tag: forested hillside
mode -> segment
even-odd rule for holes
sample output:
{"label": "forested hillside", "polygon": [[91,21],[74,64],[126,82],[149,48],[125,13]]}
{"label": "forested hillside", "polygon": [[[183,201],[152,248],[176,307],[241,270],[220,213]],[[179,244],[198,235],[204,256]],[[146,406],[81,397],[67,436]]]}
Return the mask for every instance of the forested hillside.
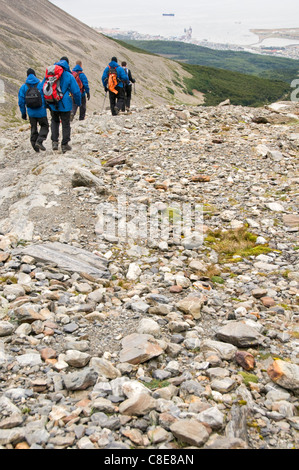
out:
{"label": "forested hillside", "polygon": [[[242,72],[235,70],[227,70],[228,67],[221,68],[187,63],[187,60],[182,61],[184,54],[178,51],[176,55],[173,47],[182,45],[187,46],[191,46],[183,43],[156,41],[133,41],[127,42],[116,40],[120,45],[128,47],[132,51],[156,54],[168,51],[168,58],[171,58],[174,63],[179,63],[191,76],[182,78],[178,76],[169,83],[168,90],[170,94],[173,93],[172,87],[181,87],[184,93],[191,95],[196,91],[200,92],[204,94],[204,105],[211,106],[217,105],[228,98],[233,105],[252,106],[256,107],[280,100],[289,100],[291,89],[287,81],[265,77],[271,75],[270,68],[264,75],[264,77],[245,72],[242,68],[240,62],[239,67]],[[225,59],[220,60],[221,53],[218,50],[219,56],[218,64],[225,63]],[[138,47],[137,46],[147,47],[147,51]],[[289,70],[289,79],[292,73]]]}
{"label": "forested hillside", "polygon": [[126,38],[125,42],[131,45],[145,50],[145,51],[169,57],[174,60],[186,62],[192,64],[214,67],[258,76],[271,79],[285,81],[289,83],[298,75],[299,69],[299,60],[256,54],[240,51],[229,51],[217,50],[177,41],[155,41],[127,40]]}

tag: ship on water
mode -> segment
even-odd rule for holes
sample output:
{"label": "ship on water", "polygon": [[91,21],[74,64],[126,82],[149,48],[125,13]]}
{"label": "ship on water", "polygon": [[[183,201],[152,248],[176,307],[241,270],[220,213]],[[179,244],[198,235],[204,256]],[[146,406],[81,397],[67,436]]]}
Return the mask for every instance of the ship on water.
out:
{"label": "ship on water", "polygon": [[162,16],[175,16],[175,14],[173,13],[163,13]]}

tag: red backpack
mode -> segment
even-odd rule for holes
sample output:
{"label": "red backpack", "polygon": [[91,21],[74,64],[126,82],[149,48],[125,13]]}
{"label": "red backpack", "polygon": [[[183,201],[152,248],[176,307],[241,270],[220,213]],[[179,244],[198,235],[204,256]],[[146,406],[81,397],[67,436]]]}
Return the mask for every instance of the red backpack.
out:
{"label": "red backpack", "polygon": [[43,86],[43,92],[45,100],[47,104],[53,104],[58,107],[58,103],[63,99],[63,94],[60,85],[60,79],[64,71],[62,67],[57,65],[53,65],[46,69],[45,82]]}
{"label": "red backpack", "polygon": [[72,74],[76,80],[77,83],[80,89],[81,95],[84,91],[84,86],[80,78],[80,74],[83,72],[80,72],[72,71]]}

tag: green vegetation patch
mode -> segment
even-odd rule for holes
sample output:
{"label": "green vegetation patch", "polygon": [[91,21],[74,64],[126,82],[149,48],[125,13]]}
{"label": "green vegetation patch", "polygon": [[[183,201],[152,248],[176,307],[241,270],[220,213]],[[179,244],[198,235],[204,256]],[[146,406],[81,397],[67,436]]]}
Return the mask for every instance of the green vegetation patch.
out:
{"label": "green vegetation patch", "polygon": [[151,380],[153,381],[144,384],[145,386],[151,390],[153,390],[166,387],[171,384],[169,382],[165,380],[163,381],[156,379]]}
{"label": "green vegetation patch", "polygon": [[226,231],[218,230],[210,230],[205,238],[205,244],[211,248],[219,254],[219,263],[232,262],[237,262],[242,260],[242,258],[247,258],[251,256],[255,256],[271,252],[272,250],[267,244],[263,245],[256,245],[257,236],[248,231],[246,227],[244,227],[237,229],[231,229]]}
{"label": "green vegetation patch", "polygon": [[241,375],[243,379],[245,385],[247,386],[250,382],[254,383],[258,383],[258,377],[256,375],[241,371],[240,373],[239,371],[239,375]]}
{"label": "green vegetation patch", "polygon": [[229,99],[232,105],[237,105],[258,107],[281,100],[288,100],[290,96],[290,87],[287,83],[277,80],[271,80],[222,69],[218,69],[202,66],[185,64],[181,64],[184,69],[193,76],[190,78],[185,78],[184,81],[189,94],[193,94],[193,90],[197,90],[205,95],[205,100],[204,104],[207,106],[216,106],[221,102]]}

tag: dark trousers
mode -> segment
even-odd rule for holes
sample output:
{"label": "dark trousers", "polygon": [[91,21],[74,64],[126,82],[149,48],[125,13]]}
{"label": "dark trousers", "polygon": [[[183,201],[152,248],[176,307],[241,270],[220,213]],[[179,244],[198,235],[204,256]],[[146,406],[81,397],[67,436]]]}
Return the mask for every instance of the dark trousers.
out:
{"label": "dark trousers", "polygon": [[115,89],[119,92],[116,94],[110,91],[109,90],[110,107],[112,115],[117,115],[117,113],[114,108],[117,107],[120,111],[123,110],[124,105],[125,101],[125,97],[124,88],[122,87],[118,87],[118,85]]}
{"label": "dark trousers", "polygon": [[[79,120],[83,120],[85,119],[86,111],[86,95],[85,95],[81,97],[81,104],[80,109]],[[75,102],[73,102],[73,105],[72,112],[73,115],[74,117],[77,111],[78,107]]]}
{"label": "dark trousers", "polygon": [[122,110],[125,111],[126,107],[128,110],[130,107],[131,98],[132,90],[132,85],[125,85],[124,91],[125,93],[125,98],[123,108]]}
{"label": "dark trousers", "polygon": [[[42,144],[45,139],[47,138],[49,130],[49,125],[47,117],[37,118],[33,117],[29,117],[31,128],[31,132],[30,141],[33,148],[35,148],[35,146],[37,142]],[[39,131],[38,129],[38,124],[40,127]]]}
{"label": "dark trousers", "polygon": [[54,143],[59,141],[59,131],[60,123],[61,121],[62,129],[62,140],[61,144],[66,146],[71,139],[71,129],[70,120],[71,112],[67,112],[53,111],[51,109],[51,115],[52,119],[51,124],[51,139]]}

